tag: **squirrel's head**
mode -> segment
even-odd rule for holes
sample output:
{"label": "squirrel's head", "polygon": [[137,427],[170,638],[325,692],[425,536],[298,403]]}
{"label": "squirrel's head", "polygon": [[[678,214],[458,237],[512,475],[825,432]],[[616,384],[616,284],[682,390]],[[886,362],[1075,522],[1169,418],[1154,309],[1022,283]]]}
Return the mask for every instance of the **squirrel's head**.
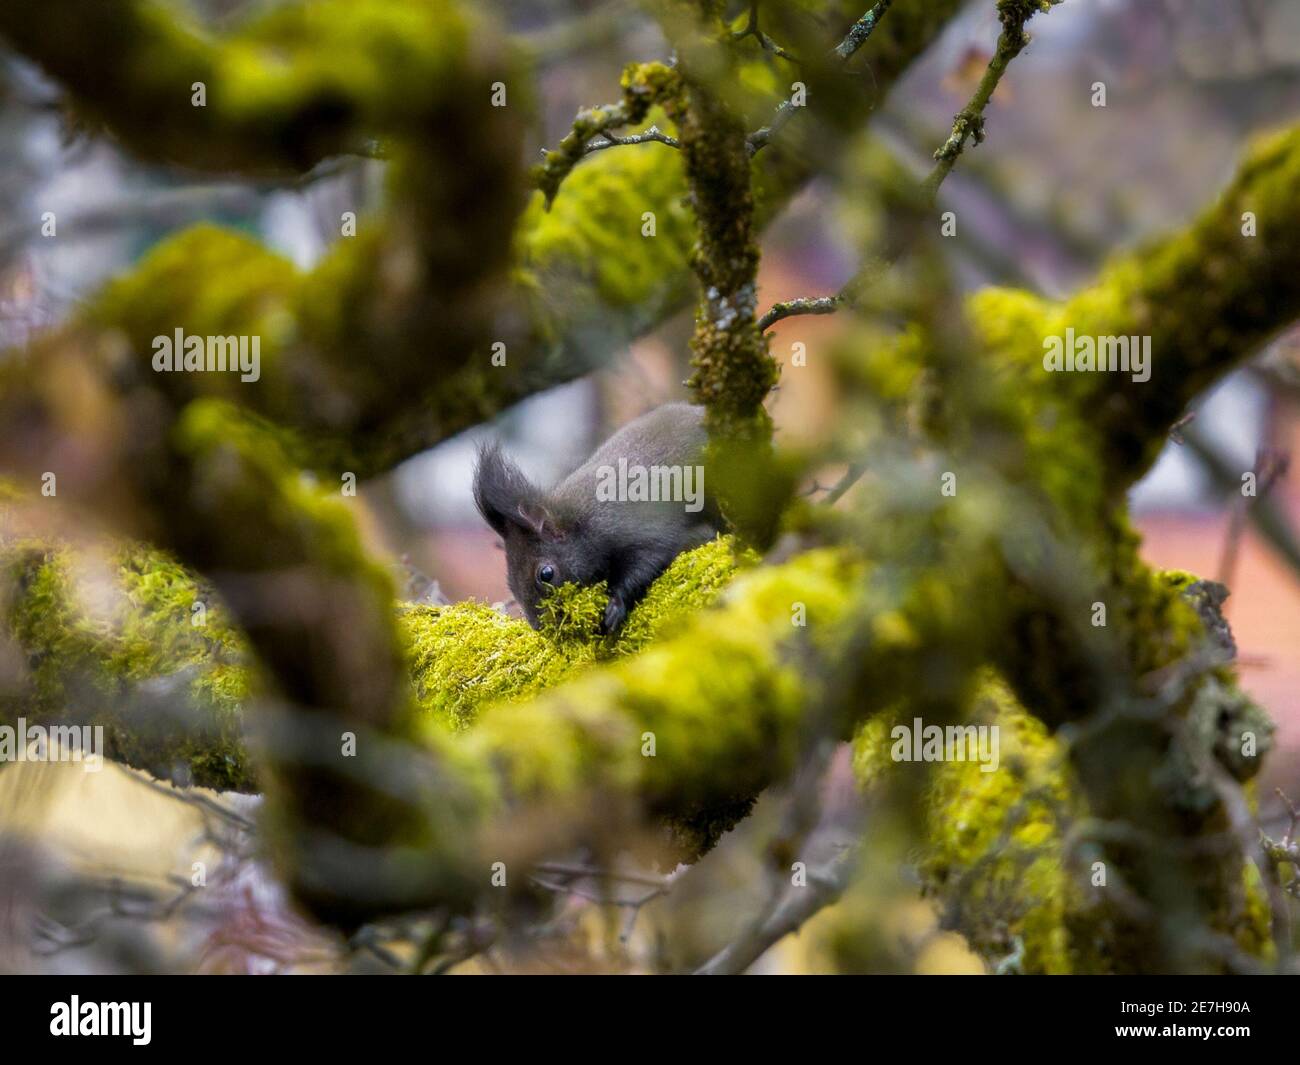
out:
{"label": "squirrel's head", "polygon": [[479,512],[502,539],[507,557],[507,581],[528,622],[536,629],[539,624],[539,603],[552,587],[565,583],[591,584],[596,582],[600,564],[584,541],[581,519],[564,513],[507,458],[495,443],[481,447],[474,477],[474,495]]}

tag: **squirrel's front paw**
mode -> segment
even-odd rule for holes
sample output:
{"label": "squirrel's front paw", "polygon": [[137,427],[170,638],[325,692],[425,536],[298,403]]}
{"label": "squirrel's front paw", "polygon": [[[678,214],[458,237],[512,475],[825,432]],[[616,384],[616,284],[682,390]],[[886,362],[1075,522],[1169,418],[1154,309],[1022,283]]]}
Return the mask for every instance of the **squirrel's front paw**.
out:
{"label": "squirrel's front paw", "polygon": [[607,635],[615,633],[621,626],[626,619],[628,611],[623,599],[618,596],[611,596],[606,607],[600,629],[601,633]]}

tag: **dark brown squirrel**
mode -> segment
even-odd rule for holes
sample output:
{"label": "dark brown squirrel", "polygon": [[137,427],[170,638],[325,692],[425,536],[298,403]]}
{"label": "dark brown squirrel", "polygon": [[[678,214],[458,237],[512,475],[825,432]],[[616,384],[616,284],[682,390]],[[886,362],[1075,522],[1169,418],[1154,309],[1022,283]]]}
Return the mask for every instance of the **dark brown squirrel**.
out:
{"label": "dark brown squirrel", "polygon": [[637,601],[679,553],[709,541],[726,527],[714,500],[705,493],[702,457],[708,438],[703,423],[703,409],[683,402],[657,407],[618,430],[589,459],[548,491],[537,489],[495,443],[480,448],[473,489],[478,510],[505,543],[508,584],[531,626],[539,627],[539,603],[552,587],[571,582],[585,586],[607,581],[609,596],[601,627],[602,633],[616,633]]}

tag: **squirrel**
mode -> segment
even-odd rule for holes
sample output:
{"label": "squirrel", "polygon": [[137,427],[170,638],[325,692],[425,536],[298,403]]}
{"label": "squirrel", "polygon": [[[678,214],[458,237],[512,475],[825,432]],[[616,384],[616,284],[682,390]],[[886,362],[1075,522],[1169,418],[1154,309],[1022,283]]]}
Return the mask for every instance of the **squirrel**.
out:
{"label": "squirrel", "polygon": [[480,448],[474,479],[474,499],[482,516],[504,541],[509,586],[531,627],[538,628],[541,599],[561,583],[591,585],[606,581],[610,594],[601,625],[601,633],[614,634],[650,585],[680,553],[707,542],[727,528],[715,500],[705,492],[702,459],[708,440],[701,407],[674,402],[645,413],[616,432],[585,462],[547,492],[537,488],[494,442]]}

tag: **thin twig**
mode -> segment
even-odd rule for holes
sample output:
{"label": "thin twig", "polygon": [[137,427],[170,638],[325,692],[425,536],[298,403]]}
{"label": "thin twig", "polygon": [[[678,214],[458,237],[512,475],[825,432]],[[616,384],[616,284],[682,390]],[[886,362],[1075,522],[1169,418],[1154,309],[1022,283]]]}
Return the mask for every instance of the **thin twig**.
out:
{"label": "thin twig", "polygon": [[846,301],[843,295],[798,298],[777,303],[758,320],[759,331],[764,331],[777,322],[790,317],[804,315],[822,315],[834,313]]}
{"label": "thin twig", "polygon": [[[873,32],[893,0],[880,0],[856,22],[842,41],[832,50],[831,55],[842,62],[846,62],[862,45]],[[747,138],[747,147],[751,157],[768,144],[793,116],[798,109],[791,98],[783,101],[777,108],[771,123],[751,133]]]}
{"label": "thin twig", "polygon": [[677,139],[660,131],[656,125],[652,125],[643,132],[620,137],[608,132],[602,133],[606,140],[595,142],[590,142],[585,145],[584,154],[590,154],[616,146],[630,145],[652,142],[661,143],[678,150],[681,146]]}
{"label": "thin twig", "polygon": [[827,505],[832,505],[840,499],[861,477],[866,469],[866,463],[851,463],[846,472],[836,484],[831,489],[823,502]]}
{"label": "thin twig", "polygon": [[880,20],[891,5],[892,0],[880,0],[857,21],[833,52],[842,60],[847,60],[858,50],[871,34]]}
{"label": "thin twig", "polygon": [[[1278,552],[1295,574],[1300,575],[1300,536],[1292,526],[1285,513],[1270,500],[1259,494],[1246,510],[1246,515],[1264,539]],[[1241,483],[1239,473],[1233,469],[1229,461],[1195,432],[1185,432],[1184,437],[1187,445],[1198,457],[1223,491],[1240,492]]]}
{"label": "thin twig", "polygon": [[1017,0],[999,0],[998,10],[1003,29],[999,36],[995,51],[968,105],[955,116],[951,133],[945,142],[934,154],[937,163],[923,185],[931,200],[936,197],[938,190],[971,137],[977,145],[984,140],[984,110],[1011,61],[1028,45],[1030,39],[1024,31],[1025,23],[1039,10],[1043,10],[1063,0],[1039,0],[1040,6]]}
{"label": "thin twig", "polygon": [[238,829],[250,833],[255,827],[253,821],[222,803],[198,791],[187,789],[183,789],[176,785],[158,781],[142,772],[131,772],[132,777],[141,784],[170,798],[213,814]]}
{"label": "thin twig", "polygon": [[1266,497],[1275,484],[1287,471],[1290,457],[1284,453],[1261,449],[1257,453],[1253,471],[1256,477],[1256,497],[1243,496],[1237,500],[1232,512],[1221,555],[1217,579],[1219,583],[1232,587],[1240,546],[1253,500]]}
{"label": "thin twig", "polygon": [[732,41],[738,42],[753,35],[765,52],[788,60],[792,62],[798,62],[797,58],[784,49],[764,33],[759,26],[758,10],[759,6],[759,0],[751,0],[747,24],[742,30],[734,32],[731,36]]}
{"label": "thin twig", "polygon": [[777,942],[800,928],[817,913],[838,901],[850,883],[855,866],[849,850],[845,850],[823,870],[809,873],[806,886],[789,892],[750,933],[729,944],[696,971],[696,975],[724,975],[742,973]]}
{"label": "thin twig", "polygon": [[1193,422],[1196,416],[1197,411],[1193,410],[1188,412],[1176,421],[1169,429],[1169,437],[1176,444],[1181,446],[1185,443],[1185,439],[1181,431]]}
{"label": "thin twig", "polygon": [[544,862],[535,866],[536,871],[547,874],[573,878],[586,878],[615,880],[638,885],[660,888],[665,888],[669,882],[667,878],[633,873],[625,873],[592,866],[553,862]]}
{"label": "thin twig", "polygon": [[696,972],[700,975],[734,974],[745,970],[782,938],[797,930],[819,911],[837,901],[847,887],[856,864],[850,858],[852,848],[844,846],[820,869],[808,872],[806,884],[792,889],[786,864],[790,856],[816,848],[811,838],[825,817],[822,787],[837,746],[827,735],[820,735],[806,744],[791,782],[791,795],[777,832],[767,848],[773,859],[768,900],[744,931]]}

